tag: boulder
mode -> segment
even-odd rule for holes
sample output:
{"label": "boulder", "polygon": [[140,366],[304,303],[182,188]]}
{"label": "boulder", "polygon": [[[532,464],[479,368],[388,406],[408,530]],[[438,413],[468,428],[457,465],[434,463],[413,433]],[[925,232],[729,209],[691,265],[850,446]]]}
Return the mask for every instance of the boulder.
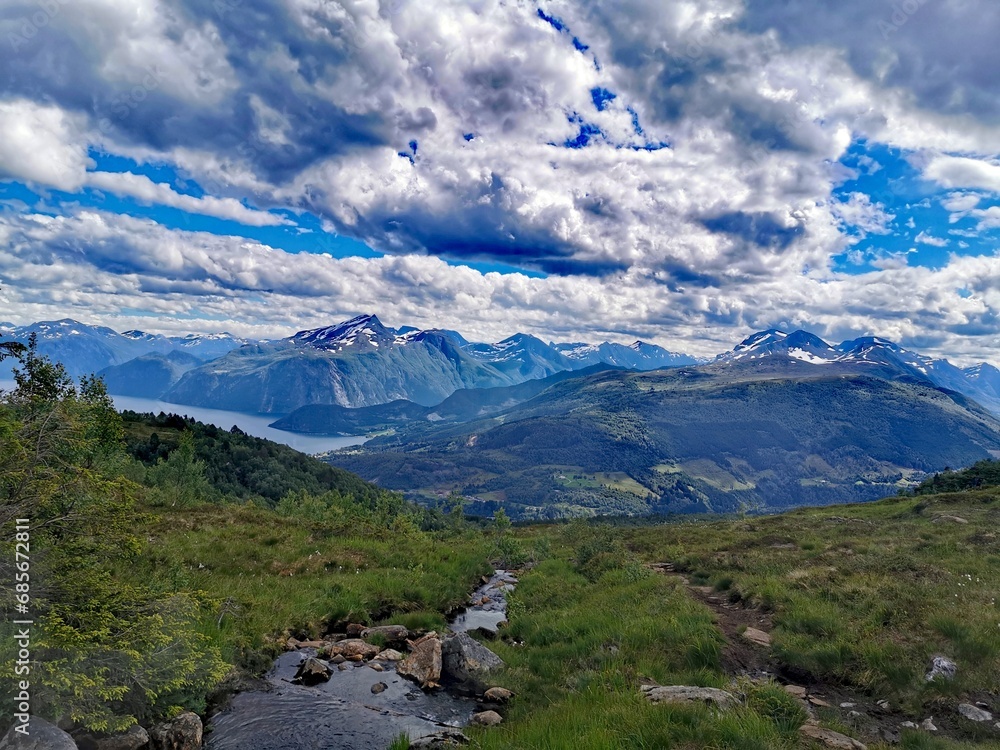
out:
{"label": "boulder", "polygon": [[852,738],[834,731],[811,725],[805,725],[799,728],[799,732],[802,736],[814,741],[832,750],[867,750],[866,745]]}
{"label": "boulder", "polygon": [[925,681],[929,682],[938,677],[948,680],[952,680],[956,676],[957,668],[956,663],[945,657],[941,656],[935,656],[932,660],[931,669],[925,674]]}
{"label": "boulder", "polygon": [[640,688],[647,700],[653,703],[674,703],[695,702],[713,705],[720,709],[726,709],[737,705],[737,700],[733,694],[719,689],[688,686],[667,686],[645,685]]}
{"label": "boulder", "polygon": [[96,740],[96,750],[140,750],[148,745],[150,739],[147,731],[138,725],[133,725],[129,730],[124,733]]}
{"label": "boulder", "polygon": [[958,710],[960,714],[971,721],[979,723],[983,722],[992,721],[993,717],[989,711],[967,703],[963,703],[958,706]]}
{"label": "boulder", "polygon": [[397,625],[386,625],[367,628],[361,632],[360,637],[365,640],[370,640],[374,637],[382,639],[385,644],[403,644],[410,636],[408,629],[403,626]]}
{"label": "boulder", "polygon": [[412,740],[409,745],[410,750],[439,750],[442,748],[449,748],[470,744],[469,738],[461,732],[454,730],[443,730],[433,734],[425,736]]}
{"label": "boulder", "polygon": [[472,722],[482,726],[495,726],[500,724],[503,720],[500,714],[494,711],[490,710],[477,713],[472,716]]}
{"label": "boulder", "polygon": [[202,746],[203,725],[199,715],[189,711],[181,714],[169,721],[152,728],[149,733],[150,741],[150,750],[199,750]]}
{"label": "boulder", "polygon": [[423,687],[436,687],[441,680],[442,670],[442,643],[434,632],[412,643],[412,653],[397,665],[397,674],[413,679]]}
{"label": "boulder", "polygon": [[329,644],[326,649],[328,654],[332,656],[340,655],[350,660],[356,660],[357,658],[368,659],[375,656],[379,653],[380,648],[359,638],[352,638]]}
{"label": "boulder", "polygon": [[770,635],[766,632],[756,628],[749,627],[742,633],[742,637],[753,644],[765,647],[770,647],[772,640]]}
{"label": "boulder", "polygon": [[379,682],[372,685],[370,689],[372,694],[379,694],[385,691],[389,686],[384,682]]}
{"label": "boulder", "polygon": [[499,703],[504,703],[508,702],[516,695],[511,691],[505,688],[499,687],[492,687],[485,691],[484,698],[487,700]]}
{"label": "boulder", "polygon": [[314,657],[311,657],[306,659],[300,664],[292,682],[309,686],[315,685],[329,680],[331,675],[330,667]]}
{"label": "boulder", "polygon": [[374,658],[381,661],[399,661],[403,660],[404,656],[402,653],[394,649],[385,649],[377,654]]}
{"label": "boulder", "polygon": [[16,724],[0,741],[0,750],[77,750],[77,745],[71,736],[54,725],[39,717],[30,716],[27,727],[28,735],[16,731]]}
{"label": "boulder", "polygon": [[478,690],[485,686],[483,679],[492,671],[503,666],[504,662],[497,655],[464,632],[448,637],[443,644],[443,675],[446,680],[470,689]]}

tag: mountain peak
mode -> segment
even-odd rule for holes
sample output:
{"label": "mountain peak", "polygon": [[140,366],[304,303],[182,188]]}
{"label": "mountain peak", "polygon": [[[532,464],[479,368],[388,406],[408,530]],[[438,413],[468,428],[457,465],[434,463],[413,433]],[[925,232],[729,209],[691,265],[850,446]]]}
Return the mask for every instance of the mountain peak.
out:
{"label": "mountain peak", "polygon": [[294,342],[308,344],[318,348],[340,350],[348,346],[358,345],[367,348],[376,348],[383,343],[390,343],[396,339],[394,332],[384,326],[374,314],[358,315],[351,319],[335,325],[298,332],[290,339]]}

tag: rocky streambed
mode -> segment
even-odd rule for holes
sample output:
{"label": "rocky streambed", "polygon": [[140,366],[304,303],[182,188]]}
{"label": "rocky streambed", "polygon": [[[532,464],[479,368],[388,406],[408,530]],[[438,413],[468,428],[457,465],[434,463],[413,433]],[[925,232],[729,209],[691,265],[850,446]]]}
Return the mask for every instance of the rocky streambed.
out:
{"label": "rocky streambed", "polygon": [[510,696],[500,689],[489,691],[489,673],[503,664],[498,657],[467,634],[475,629],[494,634],[506,617],[506,595],[518,581],[506,571],[496,571],[471,595],[469,606],[453,618],[449,633],[414,634],[398,626],[365,629],[353,625],[348,632],[317,642],[290,641],[290,650],[278,658],[267,676],[268,689],[236,694],[227,709],[211,718],[206,746],[210,750],[312,750],[317,748],[379,750],[404,733],[414,740],[447,735],[475,720],[486,723],[500,718],[489,713]]}

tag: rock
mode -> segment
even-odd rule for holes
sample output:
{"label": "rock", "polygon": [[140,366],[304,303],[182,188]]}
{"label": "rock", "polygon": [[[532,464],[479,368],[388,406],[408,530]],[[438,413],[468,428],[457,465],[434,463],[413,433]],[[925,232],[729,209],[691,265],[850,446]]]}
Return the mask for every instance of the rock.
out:
{"label": "rock", "polygon": [[0,750],[77,750],[77,745],[69,734],[43,719],[30,715],[27,728],[27,735],[15,731],[17,725],[11,728],[8,732],[0,741]]}
{"label": "rock", "polygon": [[749,627],[742,633],[742,637],[746,640],[757,645],[765,647],[770,647],[772,640],[770,634],[756,628]]}
{"label": "rock", "polygon": [[383,682],[379,682],[371,685],[371,694],[379,694],[383,692],[387,689],[388,685]]}
{"label": "rock", "polygon": [[515,695],[512,691],[501,687],[492,687],[485,691],[484,696],[487,700],[500,703],[505,703],[510,701]]}
{"label": "rock", "polygon": [[346,635],[350,637],[356,637],[360,636],[363,631],[367,629],[366,625],[356,623],[352,623],[347,625],[346,630]]}
{"label": "rock", "polygon": [[968,520],[958,516],[950,515],[942,515],[933,519],[933,523],[938,523],[949,522],[961,524],[968,524]]}
{"label": "rock", "polygon": [[347,659],[356,659],[354,658],[368,659],[377,655],[381,649],[379,647],[357,638],[351,638],[328,645],[328,653],[332,656],[341,655]]}
{"label": "rock", "polygon": [[317,640],[310,640],[306,641],[299,641],[297,644],[297,648],[301,649],[306,648],[311,648],[318,649],[323,647],[326,645],[323,641]]}
{"label": "rock", "polygon": [[891,744],[898,744],[901,738],[900,733],[884,726],[880,731],[881,738]]}
{"label": "rock", "polygon": [[373,661],[368,664],[369,668],[370,668],[377,672],[384,672],[384,667],[380,664]]}
{"label": "rock", "polygon": [[383,639],[384,643],[403,644],[410,636],[408,629],[399,625],[386,625],[367,628],[361,632],[360,637],[365,640],[369,640],[374,637],[379,637]]}
{"label": "rock", "polygon": [[834,731],[811,725],[805,725],[799,728],[799,732],[802,736],[815,741],[824,746],[833,750],[867,750],[867,747],[862,743],[852,738]]}
{"label": "rock", "polygon": [[330,659],[330,662],[335,665],[343,664],[346,660],[344,656],[340,654],[337,654]]}
{"label": "rock", "polygon": [[843,702],[841,703],[840,704],[840,708],[845,708],[849,709],[851,708],[855,708],[856,704],[852,702]]}
{"label": "rock", "polygon": [[914,722],[910,721],[905,721],[900,724],[900,728],[907,729],[912,729],[914,730],[919,728],[919,725]]}
{"label": "rock", "polygon": [[957,671],[957,664],[944,656],[935,656],[932,661],[931,668],[925,676],[925,681],[929,682],[938,677],[948,680],[954,679]]}
{"label": "rock", "polygon": [[338,671],[345,671],[349,668],[347,664],[345,663],[340,663],[338,666]]}
{"label": "rock", "polygon": [[385,649],[377,654],[374,658],[377,660],[386,661],[400,661],[405,657],[402,653],[393,649]]}
{"label": "rock", "polygon": [[958,710],[961,715],[970,720],[979,723],[988,721],[992,721],[993,717],[989,711],[966,703],[958,705]]}
{"label": "rock", "polygon": [[467,736],[456,730],[445,730],[413,740],[411,740],[409,746],[410,750],[438,750],[442,748],[448,748],[465,745],[469,744],[470,740]]}
{"label": "rock", "polygon": [[731,693],[718,689],[687,686],[662,686],[648,685],[641,688],[647,700],[653,703],[672,703],[697,702],[711,704],[721,709],[725,709],[737,705],[737,700]]}
{"label": "rock", "polygon": [[460,633],[447,638],[442,645],[443,652],[443,676],[448,680],[470,689],[481,689],[484,685],[483,680],[488,673],[504,665],[504,663],[497,655],[465,633]]}
{"label": "rock", "polygon": [[331,675],[330,668],[325,664],[316,658],[311,657],[304,660],[299,666],[293,679],[296,684],[302,684],[308,686],[315,685],[329,680]]}
{"label": "rock", "polygon": [[133,725],[129,730],[124,733],[97,740],[96,745],[96,750],[140,750],[146,747],[150,740],[149,735],[145,729],[138,725]]}
{"label": "rock", "polygon": [[785,685],[784,688],[789,694],[797,698],[805,699],[807,695],[807,688],[795,685]]}
{"label": "rock", "polygon": [[812,705],[817,707],[830,708],[831,704],[824,700],[815,696],[810,696],[807,701]]}
{"label": "rock", "polygon": [[188,711],[181,714],[169,721],[152,728],[149,732],[150,742],[150,750],[199,750],[202,746],[203,725],[198,715]]}
{"label": "rock", "polygon": [[934,732],[939,730],[933,722],[933,717],[929,717],[921,722],[920,727],[923,731]]}
{"label": "rock", "polygon": [[432,633],[413,643],[413,649],[410,655],[398,664],[397,673],[405,677],[409,677],[417,682],[423,687],[436,687],[441,680],[442,672],[442,645],[436,634]]}
{"label": "rock", "polygon": [[492,726],[499,725],[503,720],[499,713],[492,711],[485,711],[477,713],[472,716],[472,722],[484,726]]}
{"label": "rock", "polygon": [[847,713],[849,718],[856,719],[863,717],[863,715],[860,711],[852,710]]}
{"label": "rock", "polygon": [[285,648],[289,651],[298,649],[300,642],[293,637],[289,637],[285,643]]}
{"label": "rock", "polygon": [[890,701],[883,699],[876,702],[876,707],[883,711],[888,712],[891,707]]}

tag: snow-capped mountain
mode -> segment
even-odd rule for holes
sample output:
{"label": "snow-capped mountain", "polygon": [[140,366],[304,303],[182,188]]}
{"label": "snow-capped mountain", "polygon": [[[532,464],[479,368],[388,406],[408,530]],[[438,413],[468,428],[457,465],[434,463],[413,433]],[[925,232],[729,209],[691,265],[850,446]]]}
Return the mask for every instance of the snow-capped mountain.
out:
{"label": "snow-capped mountain", "polygon": [[200,334],[189,334],[185,336],[173,336],[168,338],[175,349],[185,352],[203,361],[209,361],[217,358],[233,350],[245,345],[258,342],[248,339],[237,337],[227,332],[220,333]]}
{"label": "snow-capped mountain", "polygon": [[606,342],[597,345],[582,343],[559,343],[551,344],[554,348],[574,363],[575,369],[600,364],[605,364],[643,371],[672,367],[677,367],[698,364],[697,360],[687,355],[674,353],[662,347],[642,341],[637,341],[630,345]]}
{"label": "snow-capped mountain", "polygon": [[746,338],[731,351],[719,356],[718,360],[725,362],[760,359],[778,354],[814,364],[821,364],[836,361],[840,355],[836,349],[815,335],[800,329],[790,334],[776,329],[770,329],[752,335]]}
{"label": "snow-capped mountain", "polygon": [[996,383],[1000,387],[1000,371],[987,363],[964,371],[944,359],[936,359],[908,350],[885,338],[869,336],[849,340],[833,346],[811,333],[801,330],[790,333],[775,329],[755,333],[745,339],[731,351],[720,355],[714,363],[718,366],[736,364],[765,366],[777,363],[776,358],[800,361],[815,365],[830,365],[835,370],[852,372],[859,371],[885,378],[905,378],[927,382],[936,387],[958,392],[975,400],[1000,415],[1000,391],[993,391],[991,372],[996,372],[998,376]]}
{"label": "snow-capped mountain", "polygon": [[475,343],[464,346],[464,351],[480,361],[489,363],[500,371],[517,378],[521,381],[547,377],[558,372],[575,369],[574,363],[548,344],[534,336],[519,333],[494,344],[485,344]]}

